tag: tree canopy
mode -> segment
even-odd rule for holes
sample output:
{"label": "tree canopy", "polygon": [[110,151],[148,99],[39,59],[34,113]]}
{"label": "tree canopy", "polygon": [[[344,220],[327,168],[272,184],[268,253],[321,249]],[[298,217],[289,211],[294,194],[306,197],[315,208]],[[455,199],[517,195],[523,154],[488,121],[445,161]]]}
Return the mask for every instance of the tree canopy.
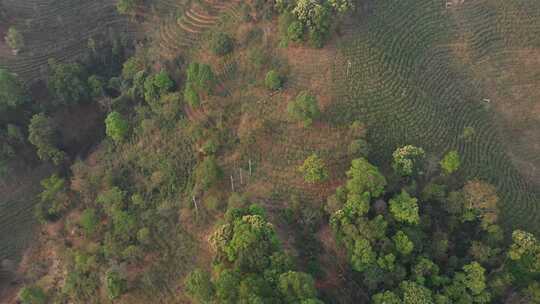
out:
{"label": "tree canopy", "polygon": [[29,141],[36,147],[39,158],[43,160],[50,160],[55,164],[60,164],[63,160],[65,156],[64,152],[58,148],[59,142],[59,137],[57,131],[57,126],[51,118],[43,113],[33,115],[28,128],[29,130]]}
{"label": "tree canopy", "polygon": [[328,173],[324,161],[315,154],[310,155],[298,169],[304,176],[304,180],[309,183],[316,183],[324,181],[328,178]]}
{"label": "tree canopy", "polygon": [[28,97],[21,83],[17,80],[16,76],[5,69],[0,69],[0,110],[7,109],[12,109],[17,107],[27,102],[29,98]]}
{"label": "tree canopy", "polygon": [[397,149],[393,153],[393,161],[392,166],[396,172],[400,175],[405,176],[409,176],[421,173],[422,169],[422,163],[425,156],[425,151],[421,148],[410,145],[406,145]]}

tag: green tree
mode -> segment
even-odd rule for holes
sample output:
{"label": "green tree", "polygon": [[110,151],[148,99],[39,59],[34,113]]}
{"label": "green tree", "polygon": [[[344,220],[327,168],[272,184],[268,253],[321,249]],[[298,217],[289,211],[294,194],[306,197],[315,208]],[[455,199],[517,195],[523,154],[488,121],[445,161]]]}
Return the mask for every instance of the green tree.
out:
{"label": "green tree", "polygon": [[105,95],[104,84],[102,80],[99,76],[93,75],[88,78],[88,85],[90,97],[94,99],[103,97]]}
{"label": "green tree", "polygon": [[421,148],[410,145],[407,145],[397,149],[393,153],[393,161],[392,166],[395,171],[400,175],[405,176],[410,176],[416,174],[421,173],[422,167],[422,163],[425,156],[425,151]]}
{"label": "green tree", "polygon": [[216,281],[215,285],[216,295],[220,303],[229,304],[233,304],[238,303],[239,292],[238,287],[240,283],[241,278],[239,273],[235,271],[227,269],[220,273],[220,274]]}
{"label": "green tree", "polygon": [[315,97],[305,91],[300,93],[294,100],[289,103],[287,109],[288,113],[293,119],[298,120],[303,122],[306,127],[311,125],[313,121],[319,118],[320,114],[319,106],[317,101]]}
{"label": "green tree", "polygon": [[38,157],[43,160],[50,160],[55,164],[59,164],[64,160],[65,154],[57,147],[59,143],[59,139],[56,126],[52,119],[43,113],[33,115],[29,125],[29,140],[37,149]]}
{"label": "green tree", "polygon": [[54,219],[60,215],[67,207],[68,199],[66,193],[67,188],[66,187],[64,179],[55,174],[54,174],[49,177],[42,180],[41,184],[43,191],[39,194],[40,202],[36,207],[36,211],[39,219],[43,220],[46,219]]}
{"label": "green tree", "polygon": [[401,304],[402,302],[398,295],[391,291],[383,291],[385,292],[378,293],[372,296],[372,303],[375,304]]}
{"label": "green tree", "polygon": [[121,114],[115,111],[109,113],[105,121],[106,129],[106,134],[116,142],[119,143],[124,139],[127,134],[129,130],[129,123],[124,119],[123,119]]}
{"label": "green tree", "polygon": [[17,80],[16,76],[5,69],[0,69],[0,111],[7,109],[13,109],[29,101],[29,99],[21,83]]}
{"label": "green tree", "polygon": [[23,36],[15,27],[11,26],[8,30],[6,37],[5,35],[5,40],[8,45],[14,50],[18,50],[23,49],[25,45]]}
{"label": "green tree", "polygon": [[25,286],[20,290],[19,295],[19,300],[20,300],[22,304],[43,304],[47,303],[47,298],[45,293],[40,287],[34,286]]}
{"label": "green tree", "polygon": [[282,86],[282,80],[278,72],[274,70],[270,70],[266,75],[265,80],[265,86],[270,90],[277,90],[281,88]]}
{"label": "green tree", "polygon": [[346,186],[349,193],[356,194],[361,194],[368,192],[372,198],[376,198],[380,196],[384,193],[384,188],[387,183],[385,177],[379,172],[378,168],[369,163],[364,157],[352,160],[351,167],[346,173],[348,178]]}
{"label": "green tree", "polygon": [[390,211],[393,216],[397,221],[406,223],[411,224],[419,224],[420,220],[418,203],[416,198],[412,197],[403,189],[400,194],[396,196],[389,201]]}
{"label": "green tree", "polygon": [[208,156],[199,164],[195,170],[195,177],[198,184],[203,190],[208,190],[212,186],[220,179],[222,178],[223,173],[217,162],[213,156]]}
{"label": "green tree", "polygon": [[126,279],[122,278],[119,272],[115,270],[111,269],[111,270],[107,271],[105,279],[106,283],[106,288],[108,297],[112,300],[117,298],[123,294],[125,292],[126,288]]}
{"label": "green tree", "polygon": [[280,274],[278,288],[284,299],[286,303],[300,303],[303,301],[316,298],[317,292],[314,285],[314,281],[312,277],[308,274],[300,272],[291,271]]}
{"label": "green tree", "polygon": [[194,299],[202,303],[210,303],[214,297],[215,292],[214,287],[211,281],[210,275],[206,272],[199,269],[196,269],[190,273],[187,277],[185,281],[185,289],[187,294]]}
{"label": "green tree", "polygon": [[526,271],[533,272],[540,272],[540,244],[534,235],[528,232],[521,230],[515,230],[512,234],[512,244],[508,251],[508,257],[512,260],[520,263],[524,267]]}
{"label": "green tree", "polygon": [[408,255],[412,253],[414,246],[413,242],[409,240],[408,236],[402,231],[400,230],[394,235],[392,239],[396,248],[396,250],[400,253],[404,255]]}
{"label": "green tree", "polygon": [[228,34],[221,32],[219,32],[212,35],[210,42],[210,48],[213,53],[220,56],[225,55],[233,51],[234,45],[234,40]]}
{"label": "green tree", "polygon": [[328,179],[328,173],[324,161],[319,157],[315,154],[310,155],[298,169],[304,176],[304,180],[309,183],[316,183],[324,181]]}
{"label": "green tree", "polygon": [[459,155],[457,151],[454,150],[447,153],[440,162],[441,167],[445,175],[449,175],[456,171],[459,167],[461,162],[460,159]]}
{"label": "green tree", "polygon": [[351,263],[354,270],[362,272],[366,270],[370,266],[374,265],[376,262],[376,253],[373,249],[369,241],[365,238],[359,237],[355,241],[351,257]]}
{"label": "green tree", "polygon": [[153,108],[155,111],[155,106],[160,97],[167,93],[171,91],[174,86],[174,82],[173,81],[165,70],[161,70],[160,72],[154,75],[147,77],[144,83],[144,95],[145,99]]}
{"label": "green tree", "polygon": [[486,285],[485,270],[478,262],[473,262],[463,266],[463,268],[465,275],[465,283],[466,287],[470,290],[473,295],[478,295],[482,293],[486,289]]}
{"label": "green tree", "polygon": [[432,304],[434,303],[431,291],[427,288],[417,283],[410,281],[404,281],[400,284],[400,288],[403,293],[403,304]]}
{"label": "green tree", "polygon": [[81,101],[89,99],[90,94],[87,79],[88,77],[86,72],[83,67],[76,63],[60,64],[50,60],[49,65],[51,72],[48,78],[48,85],[49,89],[56,98],[54,103],[57,105],[61,104],[66,105],[71,104],[75,104]]}

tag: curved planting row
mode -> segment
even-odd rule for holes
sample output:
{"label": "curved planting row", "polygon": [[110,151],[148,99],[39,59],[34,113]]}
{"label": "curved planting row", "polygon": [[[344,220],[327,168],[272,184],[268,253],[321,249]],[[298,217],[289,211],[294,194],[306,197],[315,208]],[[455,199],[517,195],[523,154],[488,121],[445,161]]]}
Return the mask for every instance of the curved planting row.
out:
{"label": "curved planting row", "polygon": [[[502,220],[504,224],[540,231],[540,195],[516,170],[506,154],[498,127],[492,120],[492,116],[483,102],[482,90],[466,71],[466,67],[456,64],[450,45],[455,42],[459,26],[454,23],[450,12],[439,3],[428,0],[393,0],[376,4],[371,15],[366,17],[367,29],[355,32],[356,37],[341,49],[343,59],[336,61],[335,77],[337,100],[328,115],[337,123],[347,123],[358,118],[369,125],[369,141],[376,151],[385,151],[372,157],[380,164],[387,164],[393,150],[400,145],[409,144],[419,145],[437,156],[451,149],[457,149],[463,157],[462,173],[465,178],[482,178],[496,185],[502,198]],[[490,50],[504,44],[497,34],[490,31],[492,25],[484,23],[474,28],[470,35],[480,51]],[[467,141],[463,137],[463,129],[472,126],[476,135]],[[480,7],[467,13],[474,15],[490,14],[490,10]],[[475,60],[482,58],[483,54],[479,53],[474,56]]]}
{"label": "curved planting row", "polygon": [[189,9],[185,10],[184,14],[174,22],[165,22],[160,26],[157,41],[161,54],[166,58],[174,58],[178,53],[189,49],[199,41],[203,33],[217,24],[223,14],[234,14],[234,8],[238,5],[239,1],[225,2],[207,0],[199,4],[193,4]]}

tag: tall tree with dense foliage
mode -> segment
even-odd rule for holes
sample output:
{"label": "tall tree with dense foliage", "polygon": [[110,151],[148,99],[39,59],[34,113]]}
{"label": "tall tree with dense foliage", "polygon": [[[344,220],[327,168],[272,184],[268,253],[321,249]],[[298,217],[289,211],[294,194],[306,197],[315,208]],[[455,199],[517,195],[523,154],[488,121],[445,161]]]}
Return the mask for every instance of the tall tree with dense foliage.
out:
{"label": "tall tree with dense foliage", "polygon": [[51,71],[47,81],[49,89],[56,98],[54,102],[58,105],[62,104],[64,105],[75,104],[88,99],[90,94],[87,80],[88,76],[84,68],[80,65],[76,63],[65,63],[67,64],[57,63],[53,60],[48,63]]}
{"label": "tall tree with dense foliage", "polygon": [[393,153],[393,161],[392,166],[396,172],[400,175],[405,176],[409,176],[417,174],[422,172],[422,165],[425,155],[424,149],[410,145],[406,145],[397,149]]}
{"label": "tall tree with dense foliage", "polygon": [[310,155],[298,169],[304,176],[304,180],[309,183],[316,183],[324,181],[328,178],[328,172],[325,165],[324,161],[319,157],[315,154]]}
{"label": "tall tree with dense foliage", "polygon": [[59,164],[64,160],[65,154],[58,148],[59,142],[59,138],[56,126],[52,118],[42,113],[33,116],[28,127],[29,131],[29,141],[36,147],[39,158],[43,160],[50,160],[55,164]]}
{"label": "tall tree with dense foliage", "polygon": [[0,110],[7,109],[13,109],[27,102],[29,99],[21,83],[17,80],[16,76],[5,69],[0,69]]}
{"label": "tall tree with dense foliage", "polygon": [[346,185],[348,191],[353,194],[361,194],[368,192],[371,197],[375,198],[380,196],[384,193],[384,189],[387,183],[385,177],[379,172],[378,168],[369,163],[364,157],[352,160],[351,167],[346,173],[348,178]]}
{"label": "tall tree with dense foliage", "polygon": [[305,273],[294,271],[291,259],[283,252],[272,224],[267,221],[264,210],[256,204],[246,208],[230,208],[225,215],[226,222],[215,230],[210,239],[215,253],[216,272],[212,276],[197,269],[189,275],[186,284],[188,294],[202,303],[309,303],[318,304],[323,303],[318,300],[313,278]]}
{"label": "tall tree with dense foliage", "polygon": [[416,198],[412,197],[404,190],[399,194],[397,195],[389,201],[390,211],[393,216],[397,221],[406,223],[411,224],[419,224],[420,221],[419,212],[418,200]]}

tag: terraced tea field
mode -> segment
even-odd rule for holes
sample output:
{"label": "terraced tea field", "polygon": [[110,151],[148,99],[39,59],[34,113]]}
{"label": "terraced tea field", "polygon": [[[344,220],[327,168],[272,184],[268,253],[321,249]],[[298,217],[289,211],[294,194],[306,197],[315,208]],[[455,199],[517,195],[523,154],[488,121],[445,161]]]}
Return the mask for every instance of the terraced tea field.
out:
{"label": "terraced tea field", "polygon": [[33,231],[36,225],[36,221],[33,215],[33,208],[36,202],[38,194],[40,190],[40,180],[50,174],[51,168],[47,164],[31,170],[20,167],[12,173],[11,177],[17,177],[0,182],[0,238],[1,242],[0,247],[0,261],[7,259],[14,261],[19,261],[23,250],[29,245],[34,236]]}
{"label": "terraced tea field", "polygon": [[[0,67],[6,67],[17,74],[27,82],[42,77],[49,58],[53,58],[60,62],[73,61],[89,50],[88,41],[91,37],[98,41],[123,33],[130,33],[134,30],[129,25],[127,17],[120,16],[116,11],[115,6],[116,1],[109,0],[80,1],[76,0],[6,0],[1,2],[8,18],[1,28],[0,55]],[[14,26],[23,34],[25,45],[18,55],[14,55],[5,43],[3,38],[9,26]]]}
{"label": "terraced tea field", "polygon": [[[369,141],[380,154],[371,156],[380,164],[387,163],[393,150],[399,145],[412,144],[424,147],[429,153],[440,155],[451,149],[457,149],[463,157],[461,173],[463,177],[484,179],[496,185],[502,201],[502,223],[514,227],[522,227],[540,233],[540,193],[534,171],[539,164],[540,133],[531,131],[540,128],[539,111],[540,65],[538,61],[540,42],[540,2],[532,0],[447,1],[421,0],[389,0],[370,4],[353,24],[346,26],[339,57],[335,64],[334,76],[336,101],[326,115],[337,124],[360,119],[369,125]],[[515,57],[516,52],[528,50],[534,57]],[[474,135],[466,137],[463,131],[474,127]],[[528,59],[529,63],[517,62]]]}
{"label": "terraced tea field", "polygon": [[169,8],[176,13],[168,18],[163,18],[154,35],[157,51],[159,55],[166,59],[174,59],[180,54],[185,54],[188,50],[196,45],[206,31],[217,25],[221,18],[227,17],[234,18],[239,18],[238,6],[240,2],[236,0],[232,1],[226,1],[206,0],[193,3],[190,6],[182,1],[170,1],[161,0],[159,3],[160,7],[164,6]]}

